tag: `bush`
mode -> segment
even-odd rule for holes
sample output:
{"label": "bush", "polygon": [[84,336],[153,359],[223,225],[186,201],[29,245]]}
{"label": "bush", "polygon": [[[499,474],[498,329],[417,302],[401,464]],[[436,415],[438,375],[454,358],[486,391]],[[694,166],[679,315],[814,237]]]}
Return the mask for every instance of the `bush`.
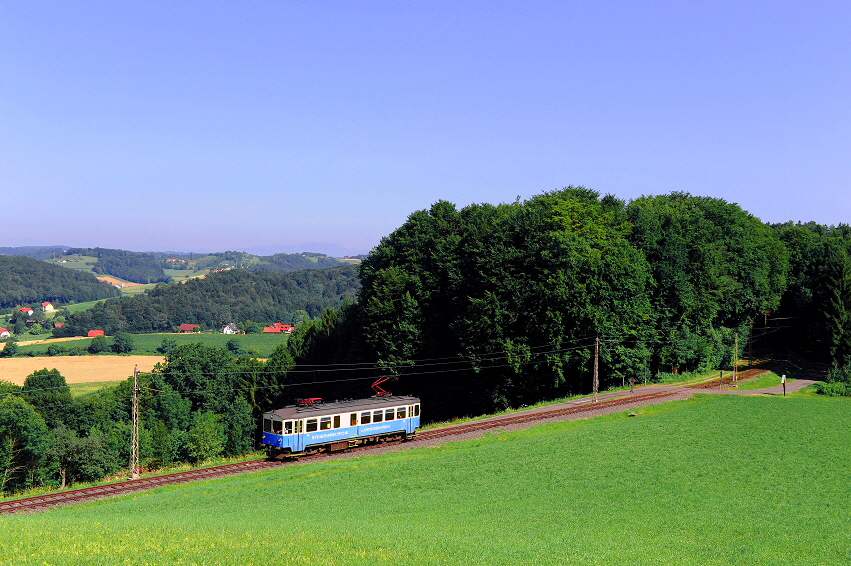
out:
{"label": "bush", "polygon": [[851,396],[851,383],[839,382],[825,382],[821,383],[817,383],[815,387],[817,393],[832,396]]}
{"label": "bush", "polygon": [[105,336],[101,335],[94,337],[88,347],[88,352],[92,354],[96,354],[104,352],[108,350],[109,345]]}

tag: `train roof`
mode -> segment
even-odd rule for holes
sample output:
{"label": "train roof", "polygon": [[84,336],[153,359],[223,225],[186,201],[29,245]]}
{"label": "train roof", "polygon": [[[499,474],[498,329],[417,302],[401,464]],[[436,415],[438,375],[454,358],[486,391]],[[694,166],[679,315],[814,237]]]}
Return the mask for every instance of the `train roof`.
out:
{"label": "train roof", "polygon": [[347,400],[306,405],[290,405],[276,410],[265,412],[264,416],[274,415],[282,419],[304,418],[313,415],[319,415],[361,411],[420,403],[420,399],[412,396],[375,396],[364,399]]}

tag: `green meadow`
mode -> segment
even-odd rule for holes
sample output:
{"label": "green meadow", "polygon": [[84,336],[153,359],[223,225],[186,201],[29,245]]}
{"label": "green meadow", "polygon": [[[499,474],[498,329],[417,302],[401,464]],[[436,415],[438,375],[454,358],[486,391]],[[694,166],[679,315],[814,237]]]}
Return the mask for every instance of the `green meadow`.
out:
{"label": "green meadow", "polygon": [[[178,345],[190,343],[200,343],[208,346],[223,347],[231,340],[235,340],[243,351],[251,351],[256,352],[257,356],[263,358],[270,356],[276,347],[287,340],[287,335],[264,333],[228,335],[217,333],[158,333],[154,334],[132,334],[134,349],[130,354],[141,355],[148,354],[163,355],[156,350],[161,346],[164,339],[172,340]],[[77,340],[68,340],[54,343],[69,350],[77,348],[87,349],[93,338],[81,338]],[[47,355],[46,351],[49,343],[20,346],[18,350],[20,354]]]}
{"label": "green meadow", "polygon": [[267,564],[848,564],[851,559],[851,451],[847,423],[851,400],[842,398],[705,396],[669,403],[597,418],[544,425],[524,431],[491,434],[474,440],[384,454],[290,466],[283,469],[194,484],[168,487],[114,499],[36,514],[0,517],[0,558],[8,564],[159,564],[164,563]]}

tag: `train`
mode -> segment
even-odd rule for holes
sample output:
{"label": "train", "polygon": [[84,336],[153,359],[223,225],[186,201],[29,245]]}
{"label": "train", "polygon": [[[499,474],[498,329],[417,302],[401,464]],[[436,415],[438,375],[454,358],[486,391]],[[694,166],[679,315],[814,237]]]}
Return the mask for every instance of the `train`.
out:
{"label": "train", "polygon": [[412,440],[420,424],[420,399],[412,396],[395,396],[391,394],[377,394],[369,398],[329,402],[325,402],[320,398],[301,399],[295,404],[264,413],[261,444],[265,447],[269,458],[295,458],[325,452],[337,452],[365,444]]}

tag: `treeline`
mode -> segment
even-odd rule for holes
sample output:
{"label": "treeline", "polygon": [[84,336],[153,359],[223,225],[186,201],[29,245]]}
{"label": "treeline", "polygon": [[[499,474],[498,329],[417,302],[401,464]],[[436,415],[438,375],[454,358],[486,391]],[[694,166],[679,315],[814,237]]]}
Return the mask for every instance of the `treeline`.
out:
{"label": "treeline", "polygon": [[[303,269],[310,269],[332,267],[339,266],[341,263],[337,259],[320,254],[290,254],[281,253],[270,256],[261,256],[261,261],[254,266],[255,271],[264,271],[285,272]],[[309,259],[312,256],[314,260]]]}
{"label": "treeline", "polygon": [[0,308],[10,308],[23,305],[39,305],[46,301],[58,305],[76,302],[83,302],[119,296],[119,291],[109,284],[100,282],[92,274],[64,268],[24,256],[2,256],[0,258]]}
{"label": "treeline", "polygon": [[109,275],[129,281],[144,284],[162,282],[168,282],[169,278],[165,274],[161,265],[161,260],[154,255],[149,253],[135,252],[123,250],[100,248],[71,248],[66,251],[66,255],[77,255],[94,256],[99,259],[92,266],[93,273]]}
{"label": "treeline", "polygon": [[54,329],[54,336],[72,336],[85,335],[90,329],[101,329],[110,335],[122,331],[134,333],[168,332],[183,323],[201,324],[208,328],[221,328],[224,324],[254,321],[292,323],[293,312],[301,310],[306,311],[310,317],[318,317],[327,307],[338,307],[344,299],[354,299],[360,282],[355,269],[350,266],[320,270],[315,269],[281,273],[264,272],[254,273],[243,270],[233,270],[210,274],[202,279],[192,279],[182,284],[160,285],[142,295],[105,301],[88,310],[70,315],[62,328]]}
{"label": "treeline", "polygon": [[0,254],[7,255],[23,256],[40,260],[44,260],[63,255],[65,248],[60,246],[22,246],[18,247],[0,247]]}
{"label": "treeline", "polygon": [[[140,462],[144,469],[158,469],[177,462],[197,463],[221,456],[238,456],[255,450],[258,416],[274,404],[283,403],[279,376],[291,366],[288,354],[280,348],[264,363],[252,358],[234,356],[225,349],[189,344],[173,348],[155,373],[140,375]],[[127,469],[130,456],[132,380],[78,398],[72,397],[64,378],[58,371],[44,368],[28,376],[22,388],[0,380],[0,494],[42,486],[64,487],[77,481],[96,481]]]}
{"label": "treeline", "polygon": [[[287,344],[300,369],[308,370],[316,364],[374,364],[373,376],[382,373],[401,375],[398,389],[420,395],[435,418],[479,413],[591,390],[594,352],[599,337],[600,388],[661,373],[722,368],[743,353],[753,323],[756,347],[793,347],[846,364],[851,334],[851,271],[848,227],[829,229],[812,225],[768,226],[736,205],[719,199],[678,193],[637,198],[629,203],[582,188],[571,187],[510,204],[469,206],[460,210],[444,200],[411,215],[405,224],[386,237],[360,265],[362,287],[356,304],[326,315],[297,331]],[[732,350],[738,332],[739,352]]]}

